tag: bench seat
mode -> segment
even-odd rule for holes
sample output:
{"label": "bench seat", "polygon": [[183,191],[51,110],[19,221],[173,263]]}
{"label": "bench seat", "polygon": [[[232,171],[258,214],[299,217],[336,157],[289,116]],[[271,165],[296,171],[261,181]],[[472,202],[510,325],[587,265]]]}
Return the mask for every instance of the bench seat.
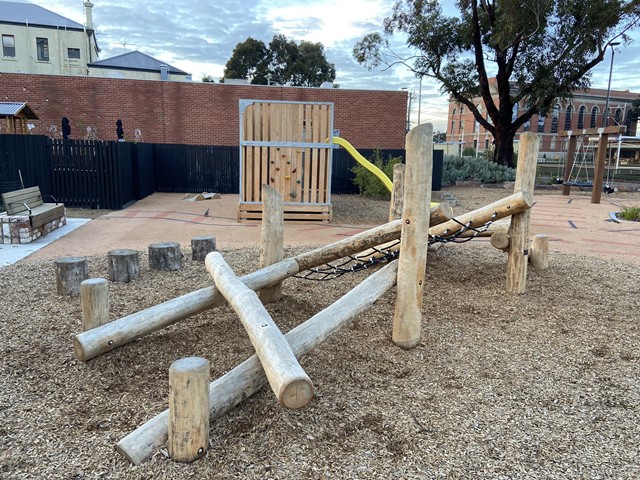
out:
{"label": "bench seat", "polygon": [[64,205],[60,203],[44,203],[38,186],[9,192],[2,194],[2,199],[6,213],[0,219],[2,226],[2,243],[27,243],[61,226],[66,224],[65,209]]}

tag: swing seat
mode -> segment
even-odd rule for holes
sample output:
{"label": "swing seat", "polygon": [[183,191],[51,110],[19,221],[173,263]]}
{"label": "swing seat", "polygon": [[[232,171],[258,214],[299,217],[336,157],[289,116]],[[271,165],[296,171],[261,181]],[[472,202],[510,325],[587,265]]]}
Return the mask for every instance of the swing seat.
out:
{"label": "swing seat", "polygon": [[609,194],[614,193],[615,191],[615,189],[613,185],[611,184],[605,184],[603,188],[604,193]]}
{"label": "swing seat", "polygon": [[566,181],[568,182],[563,182],[563,185],[567,186],[582,187],[593,187],[593,183],[591,182],[586,182],[570,181]]}

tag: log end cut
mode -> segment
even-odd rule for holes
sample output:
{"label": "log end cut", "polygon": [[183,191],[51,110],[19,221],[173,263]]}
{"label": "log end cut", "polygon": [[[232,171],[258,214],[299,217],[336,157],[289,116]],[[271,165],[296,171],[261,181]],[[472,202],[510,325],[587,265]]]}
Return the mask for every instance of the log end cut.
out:
{"label": "log end cut", "polygon": [[278,394],[278,399],[281,404],[287,408],[292,409],[298,409],[304,407],[313,399],[314,393],[314,389],[313,384],[308,377],[294,380],[286,383]]}

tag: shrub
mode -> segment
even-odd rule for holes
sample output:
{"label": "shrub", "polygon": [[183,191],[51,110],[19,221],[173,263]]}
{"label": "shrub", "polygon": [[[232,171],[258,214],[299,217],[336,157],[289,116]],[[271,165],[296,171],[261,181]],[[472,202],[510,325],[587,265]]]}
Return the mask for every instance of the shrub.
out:
{"label": "shrub", "polygon": [[640,206],[629,207],[623,206],[621,211],[618,215],[618,217],[624,220],[640,222]]}
{"label": "shrub", "polygon": [[515,178],[515,169],[510,168],[482,158],[445,156],[443,166],[443,183],[453,183],[457,181],[474,180],[478,180],[484,183],[499,183],[507,181],[513,181]]}
{"label": "shrub", "polygon": [[[359,189],[362,195],[378,198],[390,199],[390,192],[387,190],[382,181],[360,164],[358,164],[351,169],[355,176],[353,182]],[[395,164],[402,163],[402,158],[389,156],[386,162],[383,159],[382,153],[377,149],[369,160],[377,167],[380,168],[391,180],[393,177],[393,169]]]}

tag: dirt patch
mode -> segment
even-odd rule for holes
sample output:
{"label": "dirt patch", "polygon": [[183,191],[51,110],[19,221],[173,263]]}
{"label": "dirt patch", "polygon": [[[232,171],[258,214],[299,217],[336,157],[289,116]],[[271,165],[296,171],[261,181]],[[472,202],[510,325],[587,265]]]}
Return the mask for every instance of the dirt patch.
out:
{"label": "dirt patch", "polygon": [[[52,261],[30,261],[0,269],[3,315],[0,324],[0,478],[101,479],[264,478],[631,478],[638,477],[637,446],[640,441],[640,396],[637,373],[640,362],[636,267],[589,257],[552,253],[548,271],[529,270],[527,293],[520,295],[505,294],[506,256],[486,244],[449,245],[429,254],[425,294],[422,343],[410,352],[396,348],[390,341],[395,297],[392,290],[372,308],[300,361],[316,388],[316,397],[307,408],[289,412],[278,405],[267,388],[211,424],[211,447],[204,458],[190,465],[172,463],[160,448],[149,462],[134,468],[114,450],[116,442],[168,406],[168,367],[178,358],[197,354],[211,360],[211,378],[217,378],[252,354],[251,346],[235,314],[225,306],[198,315],[83,364],[73,356],[72,337],[80,330],[80,300],[56,295]],[[202,264],[190,261],[186,248],[184,270],[170,273],[151,271],[143,253],[141,278],[130,284],[110,284],[110,317],[115,319],[212,283]],[[282,301],[267,308],[282,331],[288,331],[340,297],[369,274],[361,271],[330,282],[285,281]],[[355,210],[383,222],[388,208],[386,202],[366,202],[358,197],[341,202],[334,197],[338,214],[360,225]],[[260,254],[256,247],[222,252],[238,275],[256,270]],[[107,277],[105,256],[89,257],[91,276]],[[456,198],[465,203],[465,192],[455,191]],[[504,191],[490,191],[485,195],[503,197]]]}

